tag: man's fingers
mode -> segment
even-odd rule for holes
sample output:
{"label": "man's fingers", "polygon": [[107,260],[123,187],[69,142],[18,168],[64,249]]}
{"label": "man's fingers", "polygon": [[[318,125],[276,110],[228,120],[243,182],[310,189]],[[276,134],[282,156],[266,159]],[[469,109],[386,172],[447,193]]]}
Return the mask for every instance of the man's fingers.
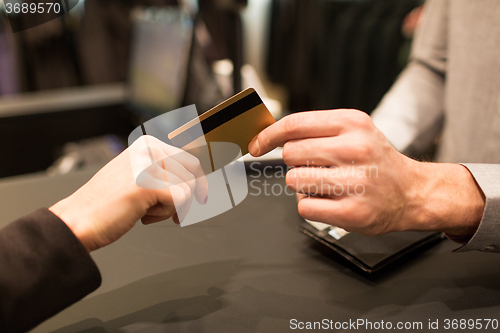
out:
{"label": "man's fingers", "polygon": [[301,193],[296,193],[296,198],[297,202],[306,197],[308,195]]}
{"label": "man's fingers", "polygon": [[345,205],[347,200],[334,200],[326,198],[303,196],[298,203],[298,211],[301,216],[306,219],[325,223],[340,227],[346,227],[346,210]]}
{"label": "man's fingers", "polygon": [[327,198],[313,197],[305,196],[299,199],[298,206],[298,211],[300,215],[304,218],[309,220],[322,222],[337,226],[340,226],[339,223],[342,224],[339,217],[342,217],[342,207],[343,201],[339,201],[333,200]]}
{"label": "man's fingers", "polygon": [[336,136],[340,134],[347,128],[351,128],[358,123],[365,122],[370,117],[361,111],[353,110],[330,110],[328,111],[315,111],[295,113],[284,118],[268,127],[258,134],[249,145],[249,152],[254,156],[260,156],[268,152],[277,147],[282,146],[288,141],[309,138],[325,137]]}
{"label": "man's fingers", "polygon": [[296,192],[312,195],[318,195],[332,197],[336,197],[348,195],[364,195],[366,188],[363,179],[369,175],[367,172],[358,170],[350,165],[349,168],[335,167],[299,167],[290,169],[287,173],[286,178],[286,183],[289,188]]}
{"label": "man's fingers", "polygon": [[289,141],[284,144],[282,153],[284,162],[289,166],[333,166],[347,163],[351,163],[353,157],[357,150],[356,142],[349,137],[349,135],[332,137],[311,138]]}
{"label": "man's fingers", "polygon": [[344,184],[341,183],[343,179],[338,179],[338,177],[331,177],[330,173],[333,173],[335,169],[312,167],[297,167],[289,170],[286,176],[286,185],[292,190],[299,193],[311,195],[332,196],[339,196],[344,194]]}
{"label": "man's fingers", "polygon": [[298,211],[300,215],[306,219],[325,223],[342,228],[348,231],[353,231],[368,235],[372,234],[369,228],[372,216],[368,206],[361,204],[359,200],[355,200],[351,197],[345,197],[339,200],[333,200],[328,198],[316,197],[306,197],[300,199],[298,203]]}

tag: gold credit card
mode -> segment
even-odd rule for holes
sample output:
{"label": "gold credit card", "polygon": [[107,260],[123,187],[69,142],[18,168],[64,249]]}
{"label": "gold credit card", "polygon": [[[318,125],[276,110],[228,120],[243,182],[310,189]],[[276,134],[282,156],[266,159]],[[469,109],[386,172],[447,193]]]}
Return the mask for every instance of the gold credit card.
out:
{"label": "gold credit card", "polygon": [[194,148],[206,145],[212,142],[225,142],[234,143],[240,147],[242,155],[248,154],[248,145],[253,138],[262,130],[275,122],[275,120],[257,93],[253,88],[249,88],[237,94],[170,133],[168,136],[169,140],[176,146],[185,150],[193,151]]}

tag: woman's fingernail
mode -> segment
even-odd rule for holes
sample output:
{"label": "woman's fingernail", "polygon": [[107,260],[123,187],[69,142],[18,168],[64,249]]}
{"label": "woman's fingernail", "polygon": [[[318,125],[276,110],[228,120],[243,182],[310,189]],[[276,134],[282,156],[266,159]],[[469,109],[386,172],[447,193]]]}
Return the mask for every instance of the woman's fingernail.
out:
{"label": "woman's fingernail", "polygon": [[258,138],[258,136],[257,136],[250,142],[249,147],[249,151],[251,155],[256,156],[259,154],[260,148]]}
{"label": "woman's fingernail", "polygon": [[208,195],[204,200],[204,204],[206,204],[208,200]]}

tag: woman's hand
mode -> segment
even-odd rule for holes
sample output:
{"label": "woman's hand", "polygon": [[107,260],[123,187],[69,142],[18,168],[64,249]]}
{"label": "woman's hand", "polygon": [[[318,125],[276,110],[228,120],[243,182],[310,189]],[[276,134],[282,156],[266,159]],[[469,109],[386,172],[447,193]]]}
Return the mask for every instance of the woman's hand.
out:
{"label": "woman's hand", "polygon": [[141,219],[144,224],[154,223],[172,217],[176,223],[180,223],[179,218],[186,215],[194,196],[200,204],[206,203],[208,192],[208,185],[198,159],[182,150],[168,145],[151,136],[141,136],[126,150],[107,164],[88,182],[73,194],[52,206],[48,209],[64,221],[89,252],[96,250],[117,240],[134,226],[137,220]]}

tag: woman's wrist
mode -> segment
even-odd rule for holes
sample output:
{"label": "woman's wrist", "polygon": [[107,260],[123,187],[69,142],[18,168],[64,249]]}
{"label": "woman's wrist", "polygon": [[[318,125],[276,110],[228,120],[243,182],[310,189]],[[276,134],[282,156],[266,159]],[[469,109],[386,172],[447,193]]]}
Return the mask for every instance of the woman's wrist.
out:
{"label": "woman's wrist", "polygon": [[71,196],[58,202],[49,208],[51,212],[62,220],[72,232],[75,236],[82,244],[89,253],[94,250],[94,249],[84,228],[82,228],[82,224],[78,223],[77,219],[72,212],[71,207]]}

